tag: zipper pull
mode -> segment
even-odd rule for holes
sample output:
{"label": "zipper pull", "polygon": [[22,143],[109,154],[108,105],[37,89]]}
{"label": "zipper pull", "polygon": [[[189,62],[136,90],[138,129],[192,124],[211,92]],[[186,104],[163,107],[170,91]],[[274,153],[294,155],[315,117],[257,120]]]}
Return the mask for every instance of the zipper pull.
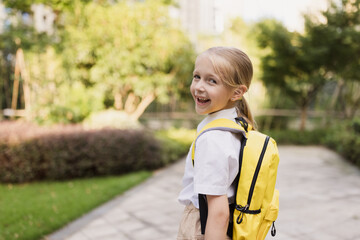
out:
{"label": "zipper pull", "polygon": [[276,230],[274,222],[275,224],[275,221],[272,223],[271,234],[273,237],[276,235]]}
{"label": "zipper pull", "polygon": [[239,206],[240,207],[236,206],[236,209],[240,211],[240,213],[236,221],[238,223],[236,224],[241,224],[243,220],[244,214],[248,209],[249,207],[249,205],[247,205],[243,207]]}

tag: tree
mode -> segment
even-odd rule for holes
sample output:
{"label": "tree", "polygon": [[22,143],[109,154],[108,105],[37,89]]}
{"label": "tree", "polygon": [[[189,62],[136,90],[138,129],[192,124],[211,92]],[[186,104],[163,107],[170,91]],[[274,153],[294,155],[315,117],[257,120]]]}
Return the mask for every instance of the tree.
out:
{"label": "tree", "polygon": [[[54,50],[61,45],[61,31],[56,31],[55,35],[50,35],[36,31],[30,21],[32,15],[31,8],[31,4],[38,3],[45,3],[50,4],[59,15],[63,12],[68,12],[74,10],[74,4],[70,1],[65,2],[51,1],[4,1],[8,10],[7,13],[8,20],[3,33],[0,36],[0,52],[2,56],[1,67],[1,79],[5,83],[1,84],[5,93],[2,108],[10,108],[12,88],[14,84],[15,53],[20,49],[24,51],[26,67],[31,76],[30,89],[32,112],[32,118],[41,122],[79,122],[89,114],[89,110],[95,107],[89,104],[89,93],[77,94],[69,95],[68,93],[72,90],[66,79],[64,70],[61,63],[61,53],[57,54]],[[20,87],[19,91],[17,108],[24,108],[24,93]],[[86,105],[78,103],[84,101],[89,105],[85,110],[78,107]],[[55,22],[53,27],[58,28],[61,27]],[[76,85],[75,93],[79,89],[79,85]],[[20,78],[20,84],[23,84],[23,79]],[[62,91],[67,92],[67,95],[62,93]],[[76,102],[77,104],[70,104]]]}
{"label": "tree", "polygon": [[[23,15],[14,10],[7,13],[14,23],[10,24],[5,24],[4,30],[0,35],[0,54],[1,58],[0,63],[0,95],[1,109],[11,107],[12,90],[14,83],[14,74],[16,55],[17,51],[34,52],[42,52],[51,41],[49,37],[46,34],[38,33],[30,26],[23,21]],[[17,103],[17,108],[22,108],[24,104],[24,95],[20,92]],[[22,79],[20,79],[20,84],[23,84]]]}
{"label": "tree", "polygon": [[312,15],[306,15],[305,28],[309,43],[315,49],[321,52],[320,57],[316,60],[320,60],[329,73],[331,71],[331,80],[336,81],[337,85],[333,93],[328,110],[334,110],[336,105],[340,111],[343,111],[345,116],[352,119],[360,105],[360,96],[358,90],[360,87],[360,29],[360,0],[343,0],[340,2],[331,2],[329,8],[321,13],[322,21]]}
{"label": "tree", "polygon": [[190,42],[168,16],[165,6],[156,1],[147,1],[143,3],[131,3],[122,2],[109,6],[105,6],[94,3],[86,4],[79,16],[74,16],[70,21],[74,22],[65,26],[66,33],[64,47],[64,54],[71,78],[80,79],[87,86],[96,87],[99,91],[110,92],[116,109],[125,111],[135,119],[139,118],[149,104],[157,98],[161,101],[166,102],[169,96],[169,92],[176,93],[181,88],[191,75],[191,71],[193,51]]}
{"label": "tree", "polygon": [[31,14],[31,6],[34,4],[44,4],[47,6],[51,7],[55,12],[60,13],[66,10],[70,10],[73,9],[76,4],[81,3],[88,3],[92,1],[93,0],[60,0],[62,1],[56,0],[22,0],[18,1],[14,0],[2,0],[6,7],[12,9],[25,13],[27,13]]}
{"label": "tree", "polygon": [[[5,5],[11,8],[15,15],[31,15],[31,4],[37,3],[45,4],[53,9],[57,15],[54,25],[56,34],[50,36],[38,33],[30,26],[25,24],[25,31],[18,25],[11,25],[6,34],[11,35],[6,44],[12,45],[19,29],[26,60],[31,73],[34,110],[40,122],[80,122],[93,111],[97,111],[111,105],[117,109],[125,111],[135,119],[139,117],[150,103],[156,99],[161,102],[167,102],[170,96],[174,98],[184,95],[184,89],[188,90],[189,78],[192,70],[194,55],[193,47],[180,29],[167,14],[167,6],[174,3],[168,0],[128,1],[120,1],[116,3],[107,0],[99,1],[83,0],[69,1],[45,0],[27,1],[16,1],[4,0]],[[0,47],[4,50],[5,43],[0,42]],[[9,79],[10,74],[2,79]],[[15,53],[16,49],[8,50]],[[28,34],[30,30],[33,34]]]}
{"label": "tree", "polygon": [[304,130],[307,118],[307,113],[310,105],[314,100],[317,94],[321,89],[325,83],[328,72],[322,66],[322,50],[314,48],[310,43],[306,35],[302,35],[296,32],[290,32],[280,23],[274,20],[265,20],[258,23],[256,27],[256,33],[259,47],[264,50],[264,55],[261,60],[261,64],[263,73],[261,78],[266,86],[275,87],[280,89],[282,95],[291,99],[301,110],[301,119],[300,130]]}

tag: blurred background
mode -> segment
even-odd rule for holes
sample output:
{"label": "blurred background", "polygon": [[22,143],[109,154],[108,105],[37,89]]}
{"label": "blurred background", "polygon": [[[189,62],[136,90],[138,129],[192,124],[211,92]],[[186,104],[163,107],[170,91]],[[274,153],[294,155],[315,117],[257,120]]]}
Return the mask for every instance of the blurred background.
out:
{"label": "blurred background", "polygon": [[1,56],[0,69],[0,102],[2,119],[12,119],[23,118],[41,125],[77,123],[93,125],[97,115],[112,111],[106,116],[115,115],[127,123],[126,116],[152,128],[163,128],[175,125],[192,127],[196,124],[192,101],[188,92],[194,60],[198,53],[216,45],[235,46],[247,52],[254,63],[255,75],[248,97],[262,129],[283,128],[310,129],[327,124],[334,119],[352,119],[356,117],[359,103],[358,84],[359,22],[357,1],[265,1],[188,1],[184,0],[152,1],[92,1],[88,0],[64,1],[2,1],[0,8]]}
{"label": "blurred background", "polygon": [[[275,1],[257,0],[86,0],[0,0],[0,177],[4,193],[20,183],[67,180],[119,175],[143,170],[147,171],[159,168],[177,160],[186,153],[194,135],[194,129],[202,117],[196,115],[189,89],[196,55],[210,47],[219,45],[239,47],[248,54],[254,65],[254,77],[249,91],[246,96],[261,131],[273,136],[279,144],[322,145],[332,148],[356,166],[360,166],[360,0]],[[16,202],[10,197],[7,204]],[[52,230],[64,224],[59,222]],[[16,236],[9,230],[5,234]],[[40,225],[47,221],[38,219]],[[53,203],[49,209],[55,212]],[[65,222],[77,216],[69,216]],[[43,230],[42,234],[51,230]]]}

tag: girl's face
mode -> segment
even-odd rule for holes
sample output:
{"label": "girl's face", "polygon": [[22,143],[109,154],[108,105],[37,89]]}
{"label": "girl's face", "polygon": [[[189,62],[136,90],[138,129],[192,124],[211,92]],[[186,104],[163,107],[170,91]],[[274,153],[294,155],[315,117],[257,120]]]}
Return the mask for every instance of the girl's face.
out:
{"label": "girl's face", "polygon": [[195,101],[195,108],[197,113],[202,115],[216,112],[225,109],[230,108],[235,106],[234,99],[238,99],[235,89],[228,86],[222,81],[220,79],[215,72],[212,63],[207,55],[208,54],[202,54],[196,58],[195,67],[193,74],[193,79],[190,88],[191,93]]}

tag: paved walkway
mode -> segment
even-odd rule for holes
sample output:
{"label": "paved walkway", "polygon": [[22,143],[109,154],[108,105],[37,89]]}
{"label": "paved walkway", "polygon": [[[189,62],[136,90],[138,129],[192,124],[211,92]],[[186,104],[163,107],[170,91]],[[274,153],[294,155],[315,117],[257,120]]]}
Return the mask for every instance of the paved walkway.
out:
{"label": "paved walkway", "polygon": [[[265,239],[284,240],[355,240],[360,239],[360,171],[346,162],[333,152],[322,147],[279,146],[280,162],[278,173],[277,187],[280,191],[280,213],[276,222],[277,234],[275,238],[269,236]],[[183,208],[176,199],[181,187],[181,181],[184,165],[184,159],[167,168],[156,172],[154,176],[143,184],[125,193],[47,237],[48,240],[151,240],[167,240],[176,239],[178,225]]]}

